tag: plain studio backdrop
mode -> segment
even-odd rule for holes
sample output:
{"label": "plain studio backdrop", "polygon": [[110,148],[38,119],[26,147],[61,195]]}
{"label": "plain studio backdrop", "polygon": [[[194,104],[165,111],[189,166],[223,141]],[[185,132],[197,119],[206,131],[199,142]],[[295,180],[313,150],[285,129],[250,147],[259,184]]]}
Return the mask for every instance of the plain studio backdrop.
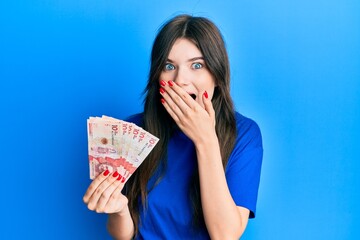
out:
{"label": "plain studio backdrop", "polygon": [[258,122],[263,134],[264,155],[256,218],[250,222],[242,240],[360,239],[360,183],[359,179],[360,169],[360,2],[356,0],[331,0],[189,1],[62,0],[9,1],[0,1],[0,119],[1,133],[0,138],[2,170],[0,176],[1,191],[0,206],[1,210],[0,239],[110,239],[105,227],[107,216],[89,211],[81,199],[90,182],[87,154],[86,119],[90,116],[108,115],[120,118],[142,111],[142,93],[147,80],[151,47],[156,32],[164,21],[182,12],[211,18],[221,29],[226,42],[231,64],[231,92],[238,111]]}

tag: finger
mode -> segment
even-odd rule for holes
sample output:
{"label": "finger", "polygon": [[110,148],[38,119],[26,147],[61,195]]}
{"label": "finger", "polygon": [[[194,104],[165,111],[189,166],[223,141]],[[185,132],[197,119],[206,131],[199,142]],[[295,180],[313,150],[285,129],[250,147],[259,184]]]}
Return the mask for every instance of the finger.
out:
{"label": "finger", "polygon": [[208,98],[208,94],[206,90],[202,95],[202,99],[206,112],[211,116],[209,117],[213,117],[215,112],[214,111],[213,105],[212,104],[211,99]]}
{"label": "finger", "polygon": [[215,111],[212,104],[211,99],[208,98],[208,94],[206,90],[202,95],[202,100],[206,111],[209,115],[211,119],[214,119],[214,127],[216,123],[215,120]]}
{"label": "finger", "polygon": [[109,177],[110,172],[109,170],[105,170],[105,171],[98,175],[92,182],[89,186],[85,194],[84,193],[83,201],[87,204],[90,198],[93,194],[94,192],[97,188],[105,179]]}
{"label": "finger", "polygon": [[171,81],[169,81],[169,84],[160,89],[160,93],[163,97],[168,106],[167,109],[170,114],[177,123],[183,119],[190,117],[193,113],[203,109],[189,94],[180,87]]}
{"label": "finger", "polygon": [[128,199],[122,194],[122,190],[124,186],[124,182],[122,180],[120,184],[114,191],[113,191],[106,204],[104,208],[104,213],[112,213],[121,211],[126,204],[128,203]]}
{"label": "finger", "polygon": [[168,88],[168,90],[162,89],[160,89],[160,93],[173,113],[176,114],[179,119],[185,114],[188,109],[190,109],[177,93],[172,90],[173,89]]}
{"label": "finger", "polygon": [[169,114],[174,120],[177,124],[179,121],[179,117],[177,115],[172,109],[168,103],[165,99],[166,98],[162,98],[161,101],[164,107]]}
{"label": "finger", "polygon": [[188,106],[192,108],[192,107],[196,105],[197,102],[191,97],[189,93],[188,93],[182,88],[178,85],[173,82],[174,81],[169,81],[169,88],[175,92],[186,104]]}
{"label": "finger", "polygon": [[[161,100],[165,108],[174,120],[178,123],[178,121],[182,118],[183,114],[180,108],[177,103],[175,103],[173,99],[175,96],[175,94],[178,99],[179,97],[176,93],[169,88],[166,91],[164,88],[160,88],[160,94],[162,95],[163,99]],[[183,107],[185,107],[185,104],[182,100]],[[170,92],[172,93],[173,97],[170,96]],[[177,100],[180,101],[180,99]]]}
{"label": "finger", "polygon": [[165,90],[169,95],[173,101],[179,108],[182,112],[184,114],[186,114],[189,109],[189,108],[193,108],[197,105],[195,100],[184,90],[179,86],[172,81],[169,81],[167,85],[163,87]]}
{"label": "finger", "polygon": [[96,212],[101,213],[105,211],[105,207],[110,200],[113,195],[116,194],[117,191],[121,193],[122,188],[124,185],[121,180],[122,180],[123,177],[120,174],[115,181],[103,191],[101,195],[98,200],[96,207]]}
{"label": "finger", "polygon": [[108,202],[105,208],[104,213],[110,214],[113,213],[118,213],[124,210],[128,203],[128,198],[125,196],[121,194],[115,198],[112,198],[111,196],[111,201]]}
{"label": "finger", "polygon": [[98,186],[94,192],[93,193],[88,202],[88,208],[91,210],[95,210],[98,203],[99,199],[105,190],[117,179],[119,175],[118,172],[115,172],[107,178],[100,184]]}

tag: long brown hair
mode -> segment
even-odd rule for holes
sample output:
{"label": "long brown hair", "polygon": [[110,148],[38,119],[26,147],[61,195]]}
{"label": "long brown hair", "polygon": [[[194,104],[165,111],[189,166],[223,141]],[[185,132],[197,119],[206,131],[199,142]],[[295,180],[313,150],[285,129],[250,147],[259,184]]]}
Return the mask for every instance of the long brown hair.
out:
{"label": "long brown hair", "polygon": [[[166,63],[170,50],[177,39],[181,38],[185,38],[193,42],[202,53],[207,67],[214,77],[216,85],[212,101],[216,116],[216,132],[218,137],[221,153],[223,165],[225,167],[235,143],[236,137],[236,127],[233,103],[230,94],[230,75],[229,62],[224,42],[221,34],[219,30],[211,21],[206,18],[186,15],[180,15],[171,19],[162,26],[154,42],[151,55],[151,66],[147,85],[144,91],[145,96],[144,103],[143,128],[156,136],[160,139],[157,145],[129,180],[126,187],[127,196],[129,201],[129,209],[135,225],[135,233],[138,233],[139,215],[139,198],[145,210],[147,205],[147,195],[148,193],[147,184],[157,168],[162,164],[166,165],[167,151],[167,146],[173,131],[176,127],[175,123],[162,105],[160,100],[159,87],[159,77]],[[193,207],[194,223],[196,227],[203,223],[203,218],[200,195],[200,189],[198,171],[195,171],[192,181],[194,187],[189,191]]]}

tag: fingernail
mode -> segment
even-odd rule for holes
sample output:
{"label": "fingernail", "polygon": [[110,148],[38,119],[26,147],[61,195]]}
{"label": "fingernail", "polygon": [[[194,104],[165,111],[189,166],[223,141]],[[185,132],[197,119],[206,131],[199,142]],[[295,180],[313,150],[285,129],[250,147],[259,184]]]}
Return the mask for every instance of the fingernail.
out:
{"label": "fingernail", "polygon": [[161,79],[160,83],[162,86],[166,86],[166,82],[162,80]]}
{"label": "fingernail", "polygon": [[118,176],[120,174],[116,171],[115,171],[112,176],[114,177],[114,178]]}
{"label": "fingernail", "polygon": [[168,80],[168,84],[171,86],[175,85],[174,84],[173,81],[170,80],[169,82]]}
{"label": "fingernail", "polygon": [[103,173],[104,176],[108,176],[109,172],[110,174],[109,170],[107,170],[104,172]]}
{"label": "fingernail", "polygon": [[118,179],[117,177],[117,181],[119,181],[123,178],[119,173]]}
{"label": "fingernail", "polygon": [[164,104],[165,103],[165,99],[161,98],[161,103]]}
{"label": "fingernail", "polygon": [[163,88],[160,88],[160,93],[163,93],[161,94],[165,93],[165,90]]}
{"label": "fingernail", "polygon": [[204,93],[205,98],[208,99],[208,94],[206,90]]}
{"label": "fingernail", "polygon": [[124,176],[121,181],[123,183],[124,183],[126,179],[125,178]]}

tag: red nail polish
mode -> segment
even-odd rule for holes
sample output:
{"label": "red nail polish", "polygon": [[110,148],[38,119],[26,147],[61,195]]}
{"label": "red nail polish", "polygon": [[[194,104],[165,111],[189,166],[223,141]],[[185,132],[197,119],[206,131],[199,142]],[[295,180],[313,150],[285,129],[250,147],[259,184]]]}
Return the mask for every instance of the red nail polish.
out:
{"label": "red nail polish", "polygon": [[161,86],[166,86],[166,82],[162,80],[160,82]]}
{"label": "red nail polish", "polygon": [[165,103],[165,99],[161,98],[161,103],[164,104]]}
{"label": "red nail polish", "polygon": [[124,183],[126,179],[125,178],[124,176],[121,181],[123,183]]}
{"label": "red nail polish", "polygon": [[161,94],[165,93],[165,90],[163,88],[160,88],[160,93],[163,93]]}
{"label": "red nail polish", "polygon": [[104,177],[105,176],[108,176],[109,172],[110,174],[109,170],[107,170],[103,172]]}
{"label": "red nail polish", "polygon": [[206,90],[204,93],[205,98],[208,99],[208,94]]}
{"label": "red nail polish", "polygon": [[119,173],[118,179],[117,177],[117,181],[121,180],[123,178]]}
{"label": "red nail polish", "polygon": [[173,81],[170,80],[169,82],[168,80],[168,84],[171,86],[175,85],[174,84]]}
{"label": "red nail polish", "polygon": [[120,174],[116,171],[115,171],[112,176],[114,177],[114,178],[118,176]]}

